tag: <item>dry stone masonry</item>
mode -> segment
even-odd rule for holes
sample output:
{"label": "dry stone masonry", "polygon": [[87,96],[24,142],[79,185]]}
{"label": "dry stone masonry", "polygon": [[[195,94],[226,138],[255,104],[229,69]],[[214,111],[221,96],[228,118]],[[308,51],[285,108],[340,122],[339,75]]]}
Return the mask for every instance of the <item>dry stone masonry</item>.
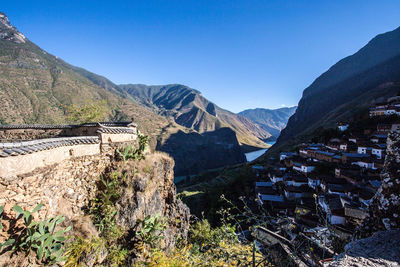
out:
{"label": "dry stone masonry", "polygon": [[[127,186],[123,188],[120,199],[115,203],[117,224],[127,232],[137,231],[141,221],[147,216],[153,216],[160,215],[168,225],[162,233],[163,239],[160,244],[160,248],[167,249],[172,248],[179,238],[187,239],[190,215],[189,209],[177,198],[175,186],[173,182],[174,172],[174,160],[165,154],[157,152],[153,153],[146,153],[146,159],[122,161],[116,155],[116,149],[129,145],[137,146],[138,133],[134,124],[101,123],[72,126],[51,127],[47,126],[0,126],[0,133],[13,137],[9,141],[0,143],[0,205],[4,205],[4,213],[12,218],[14,213],[11,208],[16,204],[27,210],[31,210],[41,202],[44,206],[40,209],[37,220],[62,215],[66,218],[65,224],[72,227],[70,234],[87,238],[99,235],[88,213],[90,201],[97,197],[101,176],[108,177],[116,173],[126,178]],[[0,266],[6,266],[15,265],[8,254],[2,254],[0,258]],[[30,134],[25,136],[36,136],[35,140],[24,139],[18,140],[26,132]],[[58,133],[51,138],[47,138],[49,133],[53,134]],[[0,242],[4,242],[5,237],[0,235]],[[133,238],[131,242],[136,242]]]}
{"label": "dry stone masonry", "polygon": [[[131,123],[89,123],[80,125],[10,125],[0,126],[0,137],[9,137],[9,141],[0,143],[0,205],[5,205],[6,209],[10,209],[14,204],[18,204],[25,208],[30,208],[42,202],[45,207],[41,210],[43,216],[51,216],[60,213],[70,218],[79,215],[83,215],[82,209],[93,195],[96,181],[109,165],[116,148],[124,145],[136,143],[137,135],[136,125]],[[33,136],[35,140],[28,140]],[[51,138],[47,138],[50,134]]]}

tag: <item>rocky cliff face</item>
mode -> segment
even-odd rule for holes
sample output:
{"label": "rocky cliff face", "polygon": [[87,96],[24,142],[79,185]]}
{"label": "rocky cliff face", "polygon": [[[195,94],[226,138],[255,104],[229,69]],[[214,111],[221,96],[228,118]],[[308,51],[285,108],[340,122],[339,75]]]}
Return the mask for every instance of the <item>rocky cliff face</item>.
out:
{"label": "rocky cliff face", "polygon": [[400,228],[400,134],[393,132],[389,134],[387,142],[387,154],[385,159],[384,170],[382,174],[382,184],[377,193],[374,197],[369,210],[369,217],[365,219],[359,231],[359,236],[363,237],[371,235],[374,232],[381,230],[388,230]]}
{"label": "rocky cliff face", "polygon": [[[168,155],[157,153],[148,154],[144,160],[119,160],[111,153],[92,156],[85,156],[65,161],[56,165],[37,169],[33,172],[8,179],[0,178],[1,200],[0,205],[5,205],[4,227],[0,232],[0,243],[7,239],[7,234],[11,229],[15,214],[12,208],[16,203],[26,210],[32,210],[38,203],[44,203],[43,207],[36,216],[40,220],[61,215],[65,217],[65,227],[72,226],[72,230],[67,234],[73,236],[79,236],[89,240],[102,234],[94,226],[94,215],[90,213],[92,202],[103,192],[101,177],[109,177],[113,175],[119,175],[119,179],[124,179],[119,188],[119,196],[115,203],[116,217],[116,223],[124,232],[123,238],[127,243],[127,249],[134,250],[135,246],[139,240],[136,234],[141,228],[141,222],[148,216],[161,216],[167,227],[162,232],[163,239],[159,243],[161,249],[173,248],[178,238],[186,239],[189,227],[189,209],[176,196],[176,190],[173,181],[173,173],[174,161]],[[35,266],[34,256],[27,259],[25,255],[19,254],[15,257],[11,257],[11,252],[7,252],[0,255],[0,266]],[[86,265],[91,266],[96,263],[101,263],[101,257],[90,255],[81,259]],[[135,257],[134,253],[128,255],[128,260],[132,262]],[[105,250],[104,257],[108,254]]]}
{"label": "rocky cliff face", "polygon": [[400,262],[400,230],[392,230],[390,231],[381,231],[368,238],[362,239],[351,243],[346,246],[345,252],[339,255],[336,260],[332,262],[329,266],[334,267],[385,267],[392,267],[399,266]]}
{"label": "rocky cliff face", "polygon": [[139,226],[139,222],[147,216],[153,216],[160,215],[167,220],[167,227],[163,233],[162,248],[171,248],[175,245],[176,241],[179,236],[186,239],[189,227],[189,219],[190,213],[189,208],[177,199],[175,186],[173,182],[174,175],[173,171],[174,161],[169,157],[159,152],[148,157],[143,162],[136,162],[129,166],[122,167],[122,173],[126,173],[132,180],[132,187],[124,188],[123,193],[117,203],[117,223],[127,229],[137,229]]}
{"label": "rocky cliff face", "polygon": [[362,238],[347,245],[344,253],[340,254],[338,257],[330,266],[400,266],[400,246],[398,245],[400,241],[400,150],[400,134],[393,132],[389,134],[387,142],[387,154],[385,159],[384,170],[382,174],[382,184],[369,207],[369,215],[364,221],[356,234],[356,238]]}
{"label": "rocky cliff face", "polygon": [[0,39],[7,40],[17,43],[25,43],[26,39],[24,35],[17,30],[16,28],[11,25],[7,17],[4,13],[0,12]]}

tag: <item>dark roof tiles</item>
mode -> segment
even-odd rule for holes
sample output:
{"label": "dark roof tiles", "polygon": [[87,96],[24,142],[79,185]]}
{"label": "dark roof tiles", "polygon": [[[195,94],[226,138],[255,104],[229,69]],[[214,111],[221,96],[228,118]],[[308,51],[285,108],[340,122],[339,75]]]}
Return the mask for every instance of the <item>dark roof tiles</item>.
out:
{"label": "dark roof tiles", "polygon": [[46,139],[42,139],[31,141],[26,141],[10,143],[0,143],[0,157],[4,157],[22,155],[29,154],[29,153],[41,151],[63,146],[69,146],[81,144],[93,144],[100,143],[99,137],[95,136],[80,136],[78,137],[52,138]]}
{"label": "dark roof tiles", "polygon": [[136,127],[136,124],[135,124],[131,122],[104,122],[96,123],[98,122],[95,122],[91,123],[76,124],[66,125],[58,125],[36,124],[30,124],[8,125],[0,125],[0,130],[15,129],[66,129],[70,128],[89,127],[97,127],[99,124],[103,126],[114,127]]}
{"label": "dark roof tiles", "polygon": [[118,134],[125,133],[132,134],[136,134],[136,132],[134,128],[128,127],[106,127],[108,126],[101,125],[101,126],[97,131],[97,133],[105,133]]}

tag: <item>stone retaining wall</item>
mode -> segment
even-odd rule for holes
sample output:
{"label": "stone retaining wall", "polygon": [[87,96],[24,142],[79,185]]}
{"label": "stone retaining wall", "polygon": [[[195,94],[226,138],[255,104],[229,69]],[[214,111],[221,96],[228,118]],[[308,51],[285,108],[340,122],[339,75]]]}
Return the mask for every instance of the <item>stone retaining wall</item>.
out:
{"label": "stone retaining wall", "polygon": [[[77,126],[28,126],[8,126],[0,126],[0,132],[15,131],[22,131],[26,133],[39,132],[48,134],[60,131],[77,136],[70,137],[58,137],[28,141],[23,138],[19,140],[11,140],[5,143],[0,143],[0,205],[5,205],[5,210],[9,212],[15,204],[27,209],[31,209],[39,203],[44,204],[39,217],[47,217],[62,214],[70,218],[83,215],[82,209],[93,196],[97,182],[100,176],[110,164],[117,148],[130,144],[136,144],[137,134],[135,125],[122,126],[109,124],[110,126],[99,124],[89,124]],[[81,136],[86,133],[90,136]]]}
{"label": "stone retaining wall", "polygon": [[[84,124],[86,125],[73,126],[69,125],[61,126],[41,125],[43,126],[20,126],[16,125],[10,126],[0,126],[0,131],[28,131],[25,133],[31,133],[31,131],[37,131],[49,134],[50,132],[55,133],[58,131],[63,131],[69,135],[74,134],[77,136],[69,137],[61,137],[40,139],[29,141],[23,138],[16,140],[11,140],[6,143],[0,143],[0,179],[11,179],[16,176],[31,172],[36,169],[54,164],[77,157],[96,155],[101,153],[108,154],[112,154],[116,147],[136,142],[137,136],[136,125],[131,124],[126,127],[113,126],[113,127],[100,124]],[[90,136],[82,136],[82,134],[87,134]]]}
{"label": "stone retaining wall", "polygon": [[[82,207],[86,206],[88,202],[94,195],[96,188],[96,183],[106,167],[110,165],[111,157],[101,154],[95,155],[86,155],[74,158],[69,158],[59,163],[36,169],[32,172],[16,176],[11,179],[0,179],[0,205],[5,205],[5,210],[9,212],[16,203],[26,209],[33,209],[37,204],[41,203],[45,205],[40,212],[40,218],[51,217],[57,214],[62,214],[70,218],[83,215]],[[98,152],[98,145],[81,145],[77,152],[80,153],[86,149],[91,150],[93,153]],[[64,148],[60,148],[59,154],[65,153]],[[50,151],[42,151],[45,153]]]}
{"label": "stone retaining wall", "polygon": [[100,148],[99,144],[80,144],[82,145],[67,146],[59,147],[30,154],[14,156],[4,157],[0,157],[0,176],[4,179],[11,179],[19,175],[31,172],[37,168],[43,167],[55,164],[74,157],[89,156],[100,154]]}
{"label": "stone retaining wall", "polygon": [[83,136],[96,136],[98,130],[103,127],[136,128],[136,125],[131,122],[101,122],[99,123],[87,123],[76,125],[0,125],[0,142],[8,141],[13,140],[33,140],[47,138],[60,137]]}

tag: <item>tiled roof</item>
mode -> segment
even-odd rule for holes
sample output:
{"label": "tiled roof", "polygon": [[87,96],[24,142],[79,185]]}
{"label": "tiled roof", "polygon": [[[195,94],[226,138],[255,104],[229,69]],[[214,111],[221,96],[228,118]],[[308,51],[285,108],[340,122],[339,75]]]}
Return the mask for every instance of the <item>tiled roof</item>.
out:
{"label": "tiled roof", "polygon": [[329,208],[332,212],[332,210],[337,210],[343,208],[343,203],[342,205],[341,198],[339,196],[335,195],[329,195],[329,197],[327,199]]}
{"label": "tiled roof", "polygon": [[377,134],[373,135],[372,134],[371,138],[377,137],[375,138],[380,138],[384,139],[387,138],[387,135]]}
{"label": "tiled roof", "polygon": [[101,126],[97,131],[97,133],[106,133],[117,134],[124,133],[135,134],[136,132],[133,128],[129,127],[108,127],[103,125],[99,125]]}
{"label": "tiled roof", "polygon": [[309,193],[314,191],[306,185],[304,185],[299,187],[293,186],[287,186],[285,187],[285,191],[290,192],[305,193]]}
{"label": "tiled roof", "polygon": [[94,122],[92,123],[75,124],[65,125],[58,125],[36,124],[30,124],[8,125],[0,125],[0,130],[15,129],[66,129],[70,128],[87,127],[95,127],[99,125],[103,126],[112,127],[127,127],[128,125],[132,127],[136,127],[136,124],[135,124],[131,122],[104,122],[96,123],[98,122]]}
{"label": "tiled roof", "polygon": [[317,150],[316,153],[317,153],[329,156],[334,156],[335,154],[335,153],[319,150]]}
{"label": "tiled roof", "polygon": [[41,125],[35,124],[20,124],[16,125],[0,125],[0,130],[15,129],[63,129],[74,128],[74,126],[72,125],[53,125],[39,124]]}
{"label": "tiled roof", "polygon": [[386,144],[375,144],[373,147],[373,148],[382,149],[386,149]]}
{"label": "tiled roof", "polygon": [[292,180],[298,182],[306,182],[308,181],[307,177],[306,177],[302,175],[295,175],[291,176],[288,180]]}
{"label": "tiled roof", "polygon": [[358,158],[362,158],[369,157],[369,155],[367,154],[349,153],[343,153],[344,156],[349,157]]}
{"label": "tiled roof", "polygon": [[25,141],[9,143],[0,143],[0,157],[4,157],[22,155],[29,154],[35,152],[52,149],[57,147],[70,146],[81,144],[95,144],[100,143],[99,137],[95,136],[81,136],[79,137],[72,137],[56,138],[42,139],[30,141]]}
{"label": "tiled roof", "polygon": [[258,191],[256,192],[264,195],[279,195],[279,193],[273,189],[269,187],[259,187],[256,190]]}

